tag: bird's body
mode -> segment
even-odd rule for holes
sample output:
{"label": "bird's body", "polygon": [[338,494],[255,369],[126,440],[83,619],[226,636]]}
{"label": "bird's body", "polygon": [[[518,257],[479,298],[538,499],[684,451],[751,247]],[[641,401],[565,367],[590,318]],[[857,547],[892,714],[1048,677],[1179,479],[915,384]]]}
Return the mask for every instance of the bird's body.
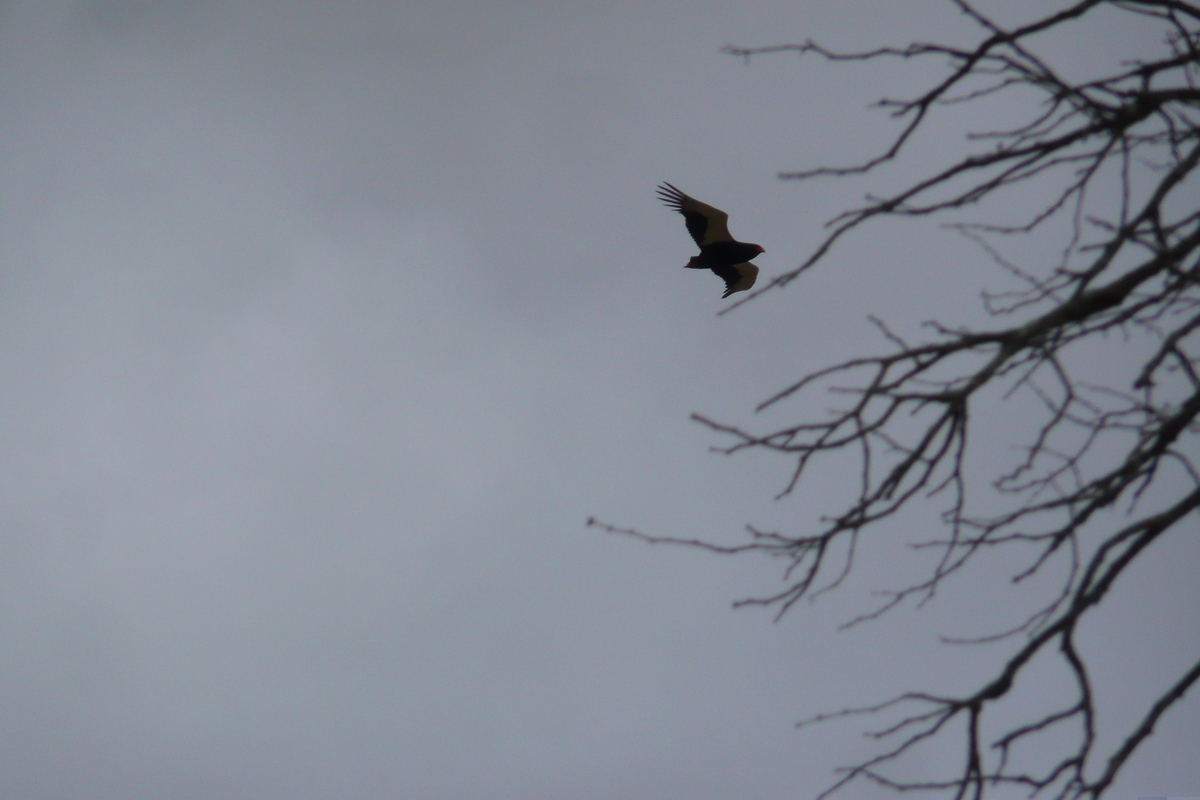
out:
{"label": "bird's body", "polygon": [[729,232],[727,225],[728,214],[688,196],[669,183],[665,183],[658,188],[658,195],[665,204],[677,210],[684,216],[687,230],[700,248],[700,254],[692,258],[686,266],[693,269],[710,269],[726,282],[726,290],[723,297],[752,288],[758,275],[758,267],[749,261],[766,250],[756,244],[735,241]]}

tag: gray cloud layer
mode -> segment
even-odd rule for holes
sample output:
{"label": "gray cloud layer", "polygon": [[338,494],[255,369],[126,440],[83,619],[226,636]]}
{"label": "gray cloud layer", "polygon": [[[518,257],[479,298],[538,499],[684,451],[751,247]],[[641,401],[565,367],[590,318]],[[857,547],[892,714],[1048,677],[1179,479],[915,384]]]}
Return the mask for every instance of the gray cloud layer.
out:
{"label": "gray cloud layer", "polygon": [[[793,265],[826,218],[863,189],[825,184],[816,192],[772,180],[776,169],[852,160],[883,139],[887,124],[861,113],[866,101],[913,86],[913,76],[806,67],[789,58],[744,65],[716,54],[723,43],[763,44],[818,35],[849,46],[953,33],[961,23],[940,4],[646,3],[454,3],[89,0],[0,4],[0,420],[0,796],[8,798],[783,798],[809,795],[863,748],[853,730],[794,734],[793,720],[938,678],[961,682],[977,660],[928,648],[936,631],[977,631],[970,606],[931,608],[838,636],[831,629],[870,601],[867,590],[897,583],[868,559],[854,585],[772,628],[760,614],[729,614],[726,601],[773,587],[772,566],[645,549],[583,530],[589,513],[663,533],[735,537],[747,519],[782,524],[817,510],[769,505],[782,477],[779,463],[707,457],[711,438],[685,419],[692,409],[736,420],[790,377],[870,342],[865,313],[902,317],[930,297],[911,272],[969,252],[926,228],[888,239],[889,264],[869,237],[792,290],[717,320],[719,280],[679,269],[691,254],[681,223],[652,198],[663,178],[731,210],[734,234],[767,244],[767,273]],[[1194,697],[1172,716],[1116,796],[1194,791],[1200,776],[1181,738],[1198,723]],[[1117,673],[1146,664],[1169,675],[1194,633],[1195,613],[1163,619],[1144,642],[1103,642]],[[1155,557],[1178,591],[1195,593],[1195,545]],[[937,276],[946,303],[973,302],[984,272],[956,267]],[[1154,592],[1141,591],[1120,614],[1155,614]]]}

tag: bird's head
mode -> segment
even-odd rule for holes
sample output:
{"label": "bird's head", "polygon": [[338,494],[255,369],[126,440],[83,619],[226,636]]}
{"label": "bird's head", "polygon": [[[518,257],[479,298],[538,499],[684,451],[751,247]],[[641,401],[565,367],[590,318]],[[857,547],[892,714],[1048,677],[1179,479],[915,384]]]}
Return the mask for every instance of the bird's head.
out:
{"label": "bird's head", "polygon": [[766,253],[765,248],[759,245],[754,245],[755,250],[759,254]]}

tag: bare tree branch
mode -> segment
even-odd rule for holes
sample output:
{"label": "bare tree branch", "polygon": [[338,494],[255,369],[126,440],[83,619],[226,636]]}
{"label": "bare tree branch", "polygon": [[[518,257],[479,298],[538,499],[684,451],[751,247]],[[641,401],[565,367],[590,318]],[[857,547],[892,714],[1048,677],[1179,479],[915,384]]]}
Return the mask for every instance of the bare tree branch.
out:
{"label": "bare tree branch", "polygon": [[[805,260],[721,312],[787,285],[827,256],[841,238],[880,217],[936,217],[981,246],[986,256],[1019,283],[1016,290],[983,296],[997,326],[975,331],[927,322],[928,340],[911,343],[872,317],[888,346],[882,353],[855,357],[792,380],[757,406],[758,411],[798,406],[798,422],[763,432],[694,414],[692,418],[726,440],[717,452],[772,451],[794,459],[778,497],[791,495],[815,466],[844,453],[859,459],[859,484],[840,508],[807,531],[763,533],[751,527],[745,544],[721,547],[697,538],[657,537],[588,520],[609,532],[730,555],[754,551],[785,560],[784,589],[740,604],[772,606],[782,616],[800,600],[840,585],[852,567],[854,551],[915,502],[938,501],[946,534],[913,545],[938,554],[926,578],[881,593],[882,602],[845,625],[873,620],[906,601],[927,602],[951,574],[1000,547],[1026,556],[1009,578],[1018,584],[1058,563],[1065,578],[1030,616],[999,633],[943,639],[948,643],[1010,642],[991,679],[962,697],[912,691],[880,703],[815,717],[800,724],[867,715],[891,719],[869,736],[883,748],[868,760],[842,768],[821,799],[859,779],[900,792],[921,791],[980,799],[998,788],[1017,786],[1055,800],[1099,799],[1163,715],[1200,679],[1200,662],[1161,691],[1143,716],[1108,753],[1097,749],[1097,701],[1087,660],[1075,644],[1076,633],[1135,560],[1155,541],[1195,527],[1180,524],[1200,509],[1200,471],[1195,467],[1200,429],[1200,186],[1200,5],[1180,0],[1081,0],[1019,27],[1004,28],[966,0],[949,0],[982,31],[974,47],[926,43],[845,53],[812,42],[725,50],[748,60],[775,52],[810,54],[832,62],[937,59],[947,64],[945,75],[914,99],[883,99],[877,104],[903,123],[887,147],[859,164],[780,173],[786,179],[849,178],[903,157],[906,147],[946,105],[986,104],[1015,92],[1040,95],[1024,121],[968,135],[966,152],[910,185],[839,214]],[[1103,7],[1161,23],[1164,45],[1159,57],[1121,63],[1107,75],[1072,81],[1038,50],[1041,33],[1085,24]],[[1038,656],[1055,659],[1074,684],[1074,697],[987,740],[995,714]],[[974,453],[974,432],[996,400],[1020,395],[1035,401],[1016,463],[999,466],[996,453]],[[957,771],[938,780],[902,781],[890,770],[919,744],[957,741],[963,758]],[[1079,377],[1082,348],[1103,338],[1118,342],[1136,357],[1114,365],[1108,381],[1098,385]],[[1034,267],[1019,266],[1003,254],[1007,238],[1036,232],[1062,235],[1063,245]],[[1074,743],[1051,755],[1049,766],[1021,765],[1015,747],[1051,731],[1073,731]],[[995,217],[997,205],[1036,178],[1048,195],[1016,223]],[[985,514],[969,501],[968,488],[982,469],[992,471]],[[807,400],[820,392],[838,404],[822,418]],[[967,209],[986,215],[982,221],[957,216]]]}

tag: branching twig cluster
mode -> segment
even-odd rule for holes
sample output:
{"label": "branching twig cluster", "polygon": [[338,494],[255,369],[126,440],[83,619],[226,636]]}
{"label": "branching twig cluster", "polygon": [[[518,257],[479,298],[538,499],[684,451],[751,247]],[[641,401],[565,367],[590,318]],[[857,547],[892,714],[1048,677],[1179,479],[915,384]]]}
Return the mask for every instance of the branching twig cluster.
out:
{"label": "branching twig cluster", "polygon": [[[874,758],[842,770],[841,778],[821,798],[859,778],[900,791],[928,790],[981,799],[989,789],[1014,786],[1058,800],[1099,798],[1163,713],[1200,679],[1199,662],[1166,689],[1110,753],[1097,750],[1095,695],[1075,637],[1081,623],[1141,552],[1200,508],[1200,469],[1193,463],[1200,412],[1200,185],[1200,6],[1181,0],[1083,0],[1021,27],[1004,29],[965,0],[951,1],[984,30],[976,47],[923,44],[853,53],[838,53],[814,43],[726,51],[747,58],[780,50],[815,54],[831,61],[936,58],[949,62],[945,77],[916,99],[880,101],[903,125],[883,153],[859,165],[783,174],[794,179],[861,174],[896,158],[941,105],[986,102],[1007,92],[1036,90],[1043,102],[1020,125],[970,136],[979,149],[902,190],[840,214],[809,258],[736,304],[786,285],[826,256],[839,238],[877,216],[935,216],[1003,198],[1007,189],[1036,179],[1059,187],[1024,219],[1014,223],[952,223],[1020,281],[1020,290],[983,298],[999,326],[984,330],[953,329],[930,322],[931,340],[913,344],[873,319],[892,347],[884,354],[856,358],[806,375],[760,404],[761,411],[826,389],[845,402],[829,416],[761,434],[694,414],[694,419],[732,440],[720,451],[769,450],[795,458],[781,496],[791,493],[815,462],[838,452],[858,453],[860,477],[851,502],[803,536],[756,531],[746,544],[725,548],[701,541],[658,538],[589,521],[609,531],[729,553],[756,551],[787,559],[786,588],[773,596],[742,602],[773,606],[782,614],[802,598],[838,585],[850,570],[853,555],[833,565],[831,553],[852,553],[861,537],[917,499],[943,496],[946,537],[919,545],[940,552],[928,578],[887,594],[885,602],[848,625],[877,616],[910,598],[929,599],[943,581],[981,553],[1002,546],[1029,547],[1027,564],[1011,578],[1021,582],[1059,559],[1067,566],[1063,588],[1020,625],[977,641],[1013,638],[1019,644],[988,683],[964,698],[912,692],[883,703],[813,719],[896,712],[898,721],[870,735],[887,744]],[[1166,48],[1159,58],[1123,64],[1111,74],[1082,82],[1068,81],[1034,51],[1040,34],[1079,22],[1102,5],[1156,20],[1164,27]],[[1002,511],[981,515],[968,504],[969,435],[984,391],[1030,392],[1043,414],[1031,422],[1022,458],[992,483]],[[1057,652],[1077,691],[1062,707],[987,739],[984,721],[1038,654]],[[1093,385],[1078,377],[1076,352],[1082,343],[1106,337],[1143,342],[1145,355],[1125,384]],[[888,768],[913,748],[951,730],[964,730],[962,770],[939,781],[911,782],[888,777]],[[1050,229],[1060,224],[1066,243],[1050,262],[1035,268],[1018,267],[1004,256],[996,238]],[[1075,743],[1040,771],[1017,766],[1013,747],[1052,730],[1075,730]]]}

